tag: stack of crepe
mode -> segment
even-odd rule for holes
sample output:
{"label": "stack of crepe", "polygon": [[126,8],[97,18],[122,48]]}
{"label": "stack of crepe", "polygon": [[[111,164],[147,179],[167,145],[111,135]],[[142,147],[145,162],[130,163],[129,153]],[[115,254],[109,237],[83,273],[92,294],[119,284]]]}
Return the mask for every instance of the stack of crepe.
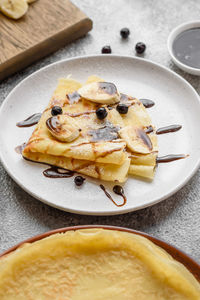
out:
{"label": "stack of crepe", "polygon": [[[128,174],[153,179],[155,170],[158,149],[155,129],[148,114],[146,109],[141,102],[137,99],[118,92],[120,102],[128,106],[128,113],[124,114],[120,114],[116,108],[117,103],[112,104],[102,103],[98,103],[87,97],[80,96],[82,90],[86,91],[94,82],[99,83],[104,81],[96,76],[90,76],[84,85],[71,78],[64,78],[60,79],[48,106],[44,111],[37,125],[22,154],[24,158],[34,161],[43,163],[78,172],[102,180],[123,182],[127,180]],[[56,116],[56,123],[67,121],[68,125],[78,129],[76,138],[68,141],[60,138],[57,130],[49,131],[48,121],[52,118],[51,111],[54,106],[58,106],[62,108],[62,115]],[[102,120],[97,119],[96,110],[100,107],[104,107],[107,112],[107,117]]]}

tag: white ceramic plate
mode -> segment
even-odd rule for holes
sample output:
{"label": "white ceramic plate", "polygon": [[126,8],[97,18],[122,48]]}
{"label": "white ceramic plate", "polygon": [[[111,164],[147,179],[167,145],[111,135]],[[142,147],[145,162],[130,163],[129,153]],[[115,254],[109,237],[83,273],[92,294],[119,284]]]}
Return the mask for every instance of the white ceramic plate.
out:
{"label": "white ceramic plate", "polygon": [[[24,190],[45,203],[63,210],[83,214],[104,215],[119,214],[132,211],[152,205],[170,196],[183,186],[194,174],[200,163],[200,141],[199,137],[200,119],[200,104],[199,97],[195,91],[186,81],[176,74],[165,68],[152,62],[137,58],[108,55],[75,58],[58,62],[44,68],[33,74],[21,82],[10,94],[4,102],[0,111],[0,155],[4,166],[10,175]],[[133,178],[129,178],[124,187],[127,198],[127,204],[121,208],[114,206],[99,187],[99,181],[88,179],[80,189],[73,184],[73,178],[63,179],[52,179],[44,177],[42,173],[46,166],[42,164],[36,164],[22,159],[20,155],[15,152],[14,148],[28,140],[34,128],[18,128],[15,124],[34,113],[41,112],[46,106],[57,83],[57,78],[71,74],[76,80],[84,81],[88,75],[95,74],[107,80],[115,83],[121,92],[140,98],[148,98],[154,100],[156,105],[148,110],[154,123],[157,127],[173,124],[180,124],[184,127],[178,132],[158,136],[160,155],[185,153],[189,154],[189,158],[169,163],[159,165],[153,182],[148,182]],[[113,184],[105,183],[106,187],[111,191]],[[113,194],[114,198],[120,203],[121,197]]]}

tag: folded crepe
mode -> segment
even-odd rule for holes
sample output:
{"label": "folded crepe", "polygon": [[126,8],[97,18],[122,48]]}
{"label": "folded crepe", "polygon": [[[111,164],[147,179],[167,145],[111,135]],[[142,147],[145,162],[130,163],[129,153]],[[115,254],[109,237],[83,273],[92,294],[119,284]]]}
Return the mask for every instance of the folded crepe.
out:
{"label": "folded crepe", "polygon": [[[95,82],[103,83],[102,79],[96,76],[90,76],[84,85],[70,78],[63,78],[59,80],[58,85],[47,107],[44,111],[32,135],[22,153],[23,157],[32,161],[45,163],[74,171],[96,178],[109,181],[113,181],[124,182],[129,174],[135,175],[152,179],[154,175],[158,150],[156,133],[150,118],[144,106],[138,99],[120,93],[120,103],[126,104],[129,108],[127,114],[120,114],[116,109],[116,104],[109,105],[105,105],[80,97],[77,91],[81,88]],[[73,130],[73,135],[76,134],[76,138],[66,140],[58,134],[58,130],[50,123],[55,121],[58,122],[68,122]],[[108,116],[103,120],[99,120],[96,115],[96,110],[100,107],[105,107]],[[52,120],[51,110],[54,106],[58,106],[62,108],[62,115],[57,116]],[[148,127],[152,130],[148,134]]]}

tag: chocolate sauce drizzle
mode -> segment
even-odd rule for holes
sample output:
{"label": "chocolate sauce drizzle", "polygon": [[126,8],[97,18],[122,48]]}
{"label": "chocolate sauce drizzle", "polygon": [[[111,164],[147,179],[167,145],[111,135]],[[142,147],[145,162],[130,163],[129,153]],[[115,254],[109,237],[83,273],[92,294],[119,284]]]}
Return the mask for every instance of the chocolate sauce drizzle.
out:
{"label": "chocolate sauce drizzle", "polygon": [[99,90],[104,92],[105,93],[110,94],[108,95],[113,95],[117,93],[117,89],[115,85],[113,83],[107,82],[98,82]]}
{"label": "chocolate sauce drizzle", "polygon": [[187,155],[183,154],[172,154],[164,156],[160,157],[157,157],[156,162],[159,163],[167,163],[177,160],[183,159],[187,157]]}
{"label": "chocolate sauce drizzle", "polygon": [[36,113],[30,116],[26,119],[22,121],[16,123],[16,126],[21,127],[30,127],[38,123],[40,119],[42,114],[40,113]]}
{"label": "chocolate sauce drizzle", "polygon": [[120,93],[120,102],[123,102],[121,103],[125,102],[125,103],[131,100],[134,100],[135,98],[122,93]]}
{"label": "chocolate sauce drizzle", "polygon": [[16,153],[21,154],[22,154],[23,151],[26,146],[26,143],[24,143],[16,147],[15,148]]}
{"label": "chocolate sauce drizzle", "polygon": [[145,133],[148,134],[153,132],[154,130],[152,126],[150,125],[151,126],[147,126],[145,130]]}
{"label": "chocolate sauce drizzle", "polygon": [[91,110],[89,111],[82,112],[76,113],[64,113],[67,115],[71,117],[77,117],[83,115],[87,115],[93,113],[97,112],[95,111],[97,110]]}
{"label": "chocolate sauce drizzle", "polygon": [[162,127],[158,129],[157,129],[156,133],[157,135],[162,134],[173,132],[175,132],[181,129],[183,127],[180,125],[171,125],[163,127]]}
{"label": "chocolate sauce drizzle", "polygon": [[122,187],[117,185],[113,187],[113,191],[118,195],[122,196],[124,201],[123,202],[122,204],[118,204],[114,201],[112,197],[105,188],[102,184],[100,184],[100,188],[103,190],[105,194],[114,204],[115,205],[118,207],[121,207],[125,205],[127,201],[125,194],[124,196],[124,191]]}
{"label": "chocolate sauce drizzle", "polygon": [[[169,133],[178,131],[183,127],[180,125],[174,124],[176,125],[171,125],[159,128],[160,129],[157,129],[156,133],[157,135]],[[147,126],[145,130],[146,133],[149,134],[147,133],[152,133],[154,130],[152,126],[150,125],[151,126]]]}
{"label": "chocolate sauce drizzle", "polygon": [[48,118],[46,121],[46,125],[49,130],[54,132],[56,133],[60,133],[60,132],[62,128],[57,116],[55,116]]}
{"label": "chocolate sauce drizzle", "polygon": [[92,130],[88,131],[88,135],[92,136],[91,142],[103,141],[111,141],[117,139],[118,139],[118,132],[120,129],[120,127],[116,127],[114,126],[110,123],[109,123],[104,126],[97,129]]}
{"label": "chocolate sauce drizzle", "polygon": [[77,91],[74,92],[70,94],[67,94],[67,98],[69,99],[70,104],[77,103],[81,98],[81,97],[78,93]]}
{"label": "chocolate sauce drizzle", "polygon": [[68,178],[73,176],[75,172],[54,166],[51,167],[43,171],[44,176],[50,178]]}
{"label": "chocolate sauce drizzle", "polygon": [[149,99],[138,99],[141,101],[145,108],[150,108],[155,105],[155,102]]}
{"label": "chocolate sauce drizzle", "polygon": [[150,150],[154,149],[153,148],[152,142],[151,141],[149,137],[144,130],[138,129],[136,131],[138,137],[142,139],[144,143],[149,149]]}

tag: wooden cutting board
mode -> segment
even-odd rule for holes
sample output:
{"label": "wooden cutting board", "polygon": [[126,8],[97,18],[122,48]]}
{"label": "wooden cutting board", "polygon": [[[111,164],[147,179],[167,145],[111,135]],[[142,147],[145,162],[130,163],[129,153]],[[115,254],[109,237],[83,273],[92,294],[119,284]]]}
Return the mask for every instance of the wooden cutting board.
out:
{"label": "wooden cutting board", "polygon": [[0,81],[32,63],[56,50],[70,42],[82,36],[92,29],[92,21],[74,5],[68,0],[39,0],[30,5],[27,14],[22,18],[16,21],[8,18],[0,13]]}

